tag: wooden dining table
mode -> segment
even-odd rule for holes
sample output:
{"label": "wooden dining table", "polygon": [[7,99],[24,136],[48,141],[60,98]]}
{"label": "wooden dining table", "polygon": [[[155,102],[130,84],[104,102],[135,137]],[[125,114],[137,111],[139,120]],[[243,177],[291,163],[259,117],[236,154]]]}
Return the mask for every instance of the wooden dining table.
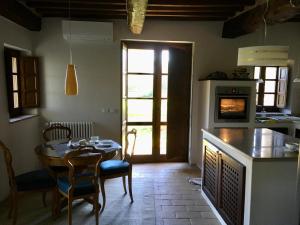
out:
{"label": "wooden dining table", "polygon": [[[54,166],[58,166],[65,167],[64,157],[67,152],[73,151],[77,149],[81,146],[84,146],[79,144],[79,140],[73,140],[69,141],[68,139],[62,139],[48,142],[38,145],[35,150],[43,164],[50,167]],[[119,143],[113,140],[100,140],[96,142],[90,142],[84,143],[88,146],[93,146],[102,153],[103,160],[107,160],[111,159],[115,157],[122,157],[122,148]]]}

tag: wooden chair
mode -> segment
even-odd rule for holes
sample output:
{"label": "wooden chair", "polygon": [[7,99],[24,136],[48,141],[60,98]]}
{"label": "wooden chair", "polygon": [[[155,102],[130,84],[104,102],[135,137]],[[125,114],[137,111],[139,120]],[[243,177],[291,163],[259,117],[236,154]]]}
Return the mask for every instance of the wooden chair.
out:
{"label": "wooden chair", "polygon": [[55,134],[59,133],[63,138],[71,140],[72,136],[72,133],[70,128],[64,126],[59,123],[55,123],[51,125],[43,130],[43,138],[45,142],[46,142],[57,139],[63,139]]}
{"label": "wooden chair", "polygon": [[[131,131],[127,132],[126,136],[125,145],[125,152],[124,156],[122,160],[109,160],[103,161],[100,165],[100,183],[101,191],[103,199],[103,203],[102,207],[101,212],[102,213],[105,207],[106,201],[105,189],[104,184],[106,179],[110,179],[115,178],[122,177],[125,194],[127,194],[125,178],[128,176],[128,185],[131,202],[133,202],[132,187],[132,156],[134,153],[135,144],[136,140],[136,136],[137,132],[136,129],[132,129]],[[129,138],[132,137],[134,141],[130,144],[129,142]],[[128,149],[131,145],[131,150],[129,153]]]}
{"label": "wooden chair", "polygon": [[60,207],[60,196],[62,196],[68,199],[68,224],[71,225],[72,223],[72,204],[73,200],[82,198],[93,204],[96,220],[96,224],[99,225],[99,218],[100,204],[98,203],[99,195],[99,185],[98,181],[99,175],[99,165],[102,158],[101,153],[92,146],[84,146],[76,150],[72,151],[66,154],[64,158],[66,166],[68,166],[69,171],[68,176],[59,176],[57,180],[58,190],[60,195],[58,196],[58,207]]}
{"label": "wooden chair", "polygon": [[[62,139],[56,134],[59,134],[63,136],[63,138],[70,140],[71,140],[72,136],[72,133],[70,128],[64,126],[59,123],[55,123],[51,125],[43,130],[43,138],[45,142],[47,142],[58,139]],[[58,166],[52,166],[48,168],[51,170],[51,174],[56,177],[59,173],[64,173],[68,170],[64,167]]]}
{"label": "wooden chair", "polygon": [[[9,218],[13,217],[12,224],[15,225],[17,222],[17,210],[18,206],[19,194],[29,193],[34,192],[43,192],[43,200],[44,206],[46,206],[45,195],[46,192],[53,191],[54,195],[56,191],[56,183],[54,179],[49,175],[47,170],[37,170],[29,172],[16,176],[15,175],[12,165],[12,156],[9,149],[0,141],[0,150],[3,151],[8,175],[9,179],[10,193],[10,201]],[[52,212],[54,213],[54,207]]]}

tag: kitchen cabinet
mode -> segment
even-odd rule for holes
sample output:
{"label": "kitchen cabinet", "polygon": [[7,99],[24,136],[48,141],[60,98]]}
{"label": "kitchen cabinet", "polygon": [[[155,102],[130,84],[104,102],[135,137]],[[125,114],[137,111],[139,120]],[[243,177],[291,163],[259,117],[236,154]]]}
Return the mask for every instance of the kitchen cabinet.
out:
{"label": "kitchen cabinet", "polygon": [[[297,208],[297,200],[295,197],[297,193],[297,178],[298,152],[287,152],[285,147],[286,143],[292,143],[300,141],[292,137],[264,128],[213,128],[209,129],[202,129],[203,133],[202,158],[202,176],[203,180],[202,195],[204,197],[214,213],[222,224],[265,225],[263,224],[281,225],[285,224],[292,225],[299,225],[299,216]],[[215,168],[213,171],[207,168]],[[209,183],[208,180],[214,181]]]}
{"label": "kitchen cabinet", "polygon": [[245,177],[245,166],[235,160],[227,154],[221,151],[217,147],[205,140],[204,141],[204,157],[203,186],[202,188],[212,203],[216,208],[227,224],[233,224],[238,225],[243,224],[244,189]]}

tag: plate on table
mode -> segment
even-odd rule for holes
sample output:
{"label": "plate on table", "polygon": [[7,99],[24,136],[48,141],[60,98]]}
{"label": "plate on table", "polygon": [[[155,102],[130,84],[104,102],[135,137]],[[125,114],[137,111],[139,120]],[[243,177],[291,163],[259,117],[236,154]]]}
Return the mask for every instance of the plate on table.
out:
{"label": "plate on table", "polygon": [[108,148],[112,146],[113,145],[113,141],[111,140],[100,140],[98,146],[104,148]]}

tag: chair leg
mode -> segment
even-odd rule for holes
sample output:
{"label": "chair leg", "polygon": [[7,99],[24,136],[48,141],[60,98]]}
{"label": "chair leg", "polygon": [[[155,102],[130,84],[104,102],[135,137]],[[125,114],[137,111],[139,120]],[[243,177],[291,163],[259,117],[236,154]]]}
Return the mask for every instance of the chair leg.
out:
{"label": "chair leg", "polygon": [[105,189],[104,185],[105,181],[105,179],[101,179],[100,177],[100,184],[102,196],[103,202],[103,204],[100,212],[101,214],[104,210],[106,201]]}
{"label": "chair leg", "polygon": [[131,170],[128,175],[128,184],[130,197],[131,199],[131,203],[135,202],[133,201],[132,188],[132,175]]}
{"label": "chair leg", "polygon": [[12,210],[13,212],[12,211],[13,218],[12,225],[16,225],[17,221],[17,215],[18,207],[18,203],[17,194],[15,193],[13,194],[12,195],[12,203],[13,201],[12,208],[13,208]]}
{"label": "chair leg", "polygon": [[58,196],[59,194],[57,188],[53,188],[52,193],[52,217],[55,218],[58,216]]}
{"label": "chair leg", "polygon": [[13,197],[11,192],[9,195],[9,209],[8,218],[10,219],[12,215],[13,209]]}
{"label": "chair leg", "polygon": [[127,194],[126,185],[126,177],[124,176],[122,177],[123,185],[123,186],[125,194]]}
{"label": "chair leg", "polygon": [[47,192],[43,192],[42,194],[42,198],[44,207],[47,207],[46,199],[47,195]]}
{"label": "chair leg", "polygon": [[94,197],[94,210],[96,222],[96,225],[100,224],[99,223],[99,217],[100,205],[98,201],[99,199],[99,193],[97,193]]}
{"label": "chair leg", "polygon": [[68,200],[68,225],[72,225],[72,200],[70,197]]}

